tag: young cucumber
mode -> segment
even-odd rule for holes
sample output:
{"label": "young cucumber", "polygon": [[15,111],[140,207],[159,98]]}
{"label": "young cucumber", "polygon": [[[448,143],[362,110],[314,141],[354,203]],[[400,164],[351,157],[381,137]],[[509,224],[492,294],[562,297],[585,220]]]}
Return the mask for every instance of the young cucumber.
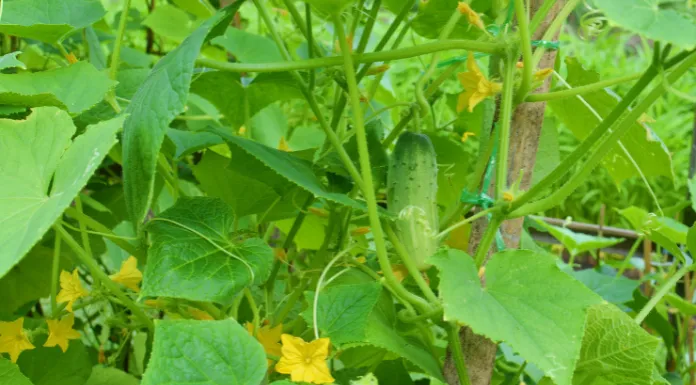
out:
{"label": "young cucumber", "polygon": [[419,269],[424,270],[431,267],[424,261],[436,252],[439,246],[436,237],[439,228],[437,202],[437,171],[436,154],[430,138],[423,134],[408,132],[404,132],[400,136],[395,146],[391,159],[388,174],[388,209],[398,216],[396,223],[396,232],[405,249],[416,262]]}

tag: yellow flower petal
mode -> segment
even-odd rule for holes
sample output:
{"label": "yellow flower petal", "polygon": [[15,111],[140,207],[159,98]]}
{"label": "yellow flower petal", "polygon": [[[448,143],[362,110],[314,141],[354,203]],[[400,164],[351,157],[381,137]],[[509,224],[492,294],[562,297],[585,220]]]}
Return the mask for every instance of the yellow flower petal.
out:
{"label": "yellow flower petal", "polygon": [[326,362],[329,353],[330,341],[328,338],[321,338],[308,343],[300,338],[285,334],[280,337],[283,343],[282,350],[282,356],[275,368],[277,372],[285,374],[290,374],[292,382],[305,382],[317,384],[331,383],[335,381],[331,375]]}
{"label": "yellow flower petal", "polygon": [[69,340],[80,339],[81,337],[80,333],[73,329],[74,321],[74,314],[70,314],[61,320],[47,320],[49,335],[44,345],[46,347],[50,347],[59,346],[63,352],[66,352],[68,348]]}
{"label": "yellow flower petal", "polygon": [[553,68],[547,68],[537,71],[534,75],[534,80],[537,81],[542,81],[546,79],[547,77],[553,73]]}
{"label": "yellow flower petal", "polygon": [[0,322],[0,353],[8,353],[12,362],[16,363],[18,358],[22,351],[26,350],[30,350],[35,348],[29,340],[23,329],[24,318],[20,318],[12,322]]}
{"label": "yellow flower petal", "polygon": [[137,259],[131,255],[127,260],[122,263],[121,268],[119,272],[110,276],[111,280],[121,284],[136,292],[140,291],[139,285],[142,280],[142,273],[138,270],[137,265]]}
{"label": "yellow flower petal", "polygon": [[286,141],[285,137],[281,137],[279,142],[278,147],[279,150],[287,152],[291,151],[287,141]]}
{"label": "yellow flower petal", "polygon": [[475,136],[476,134],[472,132],[467,132],[469,131],[465,132],[464,132],[461,138],[461,142],[463,143],[467,141],[470,136]]}
{"label": "yellow flower petal", "polygon": [[89,293],[85,290],[80,282],[77,269],[74,269],[72,274],[66,271],[62,271],[60,275],[60,283],[61,289],[56,298],[57,302],[60,303],[68,302],[66,309],[70,312],[72,312],[74,302],[81,297],[86,297]]}
{"label": "yellow flower petal", "polygon": [[485,26],[479,14],[472,9],[467,3],[463,2],[458,2],[458,9],[461,14],[467,17],[468,22],[473,25],[482,30],[484,30]]}

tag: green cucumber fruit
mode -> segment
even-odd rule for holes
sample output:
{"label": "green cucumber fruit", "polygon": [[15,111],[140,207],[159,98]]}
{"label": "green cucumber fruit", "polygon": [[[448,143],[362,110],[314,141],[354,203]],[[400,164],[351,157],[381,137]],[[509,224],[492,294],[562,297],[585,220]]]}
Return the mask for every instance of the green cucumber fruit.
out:
{"label": "green cucumber fruit", "polygon": [[424,261],[436,252],[439,246],[436,237],[439,227],[439,223],[437,203],[437,168],[436,155],[432,142],[427,135],[409,132],[405,132],[400,135],[391,157],[388,173],[388,209],[399,217],[396,221],[396,233],[407,252],[415,261],[420,271],[431,267]]}

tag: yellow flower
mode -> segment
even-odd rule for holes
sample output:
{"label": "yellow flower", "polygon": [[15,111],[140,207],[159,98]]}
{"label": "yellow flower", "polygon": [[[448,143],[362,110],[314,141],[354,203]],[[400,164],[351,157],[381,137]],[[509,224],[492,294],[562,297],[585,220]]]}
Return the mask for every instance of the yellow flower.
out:
{"label": "yellow flower", "polygon": [[68,302],[66,309],[71,313],[73,305],[76,300],[89,294],[82,286],[80,282],[77,269],[74,269],[72,274],[62,270],[60,277],[60,282],[61,290],[57,296],[57,302],[60,303]]}
{"label": "yellow flower", "polygon": [[482,30],[484,30],[485,26],[479,14],[472,9],[467,3],[463,2],[458,2],[458,9],[461,14],[467,17],[468,22],[473,25]]}
{"label": "yellow flower", "polygon": [[469,54],[467,61],[468,72],[459,73],[458,77],[465,90],[459,97],[457,105],[457,111],[460,112],[467,108],[469,112],[473,112],[474,107],[486,98],[494,95],[498,93],[502,90],[502,85],[499,83],[488,81],[478,67],[472,54]]}
{"label": "yellow flower", "polygon": [[[279,357],[282,355],[282,349],[280,343],[283,325],[281,324],[273,328],[268,325],[260,327],[257,332],[255,337],[261,344],[267,354]],[[250,323],[246,323],[245,326],[250,335],[254,336],[254,325]],[[268,365],[270,368],[274,362],[268,358]]]}
{"label": "yellow flower", "polygon": [[534,73],[534,81],[542,81],[546,79],[547,77],[553,73],[553,68],[545,68],[547,69],[542,69]]}
{"label": "yellow flower", "polygon": [[351,235],[356,236],[364,235],[370,232],[372,232],[371,231],[370,227],[365,227],[360,227],[356,228],[351,231]]}
{"label": "yellow flower", "polygon": [[286,137],[281,137],[278,145],[278,149],[282,151],[288,152],[291,151],[287,141],[285,138]]}
{"label": "yellow flower", "polygon": [[514,199],[514,194],[511,192],[507,191],[503,193],[503,200],[507,202],[512,202]]}
{"label": "yellow flower", "polygon": [[285,374],[290,374],[292,382],[305,382],[317,384],[331,383],[335,381],[331,375],[328,367],[326,363],[326,359],[329,353],[330,340],[327,338],[321,338],[308,343],[301,338],[292,336],[284,333],[281,337],[282,341],[282,353],[281,358],[275,368],[277,372]]}
{"label": "yellow flower", "polygon": [[53,347],[57,345],[60,347],[63,352],[67,352],[69,340],[74,339],[78,339],[81,337],[79,332],[73,329],[74,321],[74,314],[70,314],[61,320],[47,320],[49,335],[44,345],[46,347]]}
{"label": "yellow flower", "polygon": [[34,349],[34,345],[32,345],[23,329],[23,324],[24,318],[20,318],[12,322],[0,322],[0,353],[9,353],[12,362],[16,363],[18,357],[22,351]]}
{"label": "yellow flower", "polygon": [[188,310],[190,316],[197,320],[215,320],[215,318],[211,316],[208,312],[192,307],[189,307]]}
{"label": "yellow flower", "polygon": [[244,135],[246,132],[246,128],[245,126],[241,126],[238,131],[239,135]]}
{"label": "yellow flower", "polygon": [[66,55],[65,54],[66,61],[67,59],[70,64],[74,64],[78,62],[78,60],[75,55],[75,54],[71,52]]}
{"label": "yellow flower", "polygon": [[463,143],[467,141],[470,136],[475,136],[476,134],[472,132],[464,132],[461,138],[461,142]]}
{"label": "yellow flower", "polygon": [[361,256],[356,258],[356,261],[361,264],[365,264],[367,261],[366,257],[365,256]]}
{"label": "yellow flower", "polygon": [[142,280],[142,273],[138,270],[137,265],[137,260],[134,256],[130,256],[127,260],[122,263],[121,267],[119,272],[110,276],[111,280],[121,284],[136,292],[140,292],[139,284]]}

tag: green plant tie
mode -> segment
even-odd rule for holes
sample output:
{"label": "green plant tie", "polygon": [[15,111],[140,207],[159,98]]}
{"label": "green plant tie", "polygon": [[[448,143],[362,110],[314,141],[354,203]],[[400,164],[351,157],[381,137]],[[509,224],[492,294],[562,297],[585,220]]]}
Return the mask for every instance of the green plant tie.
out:
{"label": "green plant tie", "polygon": [[549,50],[558,50],[560,47],[560,42],[556,41],[538,40],[534,40],[531,42],[533,47],[540,47]]}

